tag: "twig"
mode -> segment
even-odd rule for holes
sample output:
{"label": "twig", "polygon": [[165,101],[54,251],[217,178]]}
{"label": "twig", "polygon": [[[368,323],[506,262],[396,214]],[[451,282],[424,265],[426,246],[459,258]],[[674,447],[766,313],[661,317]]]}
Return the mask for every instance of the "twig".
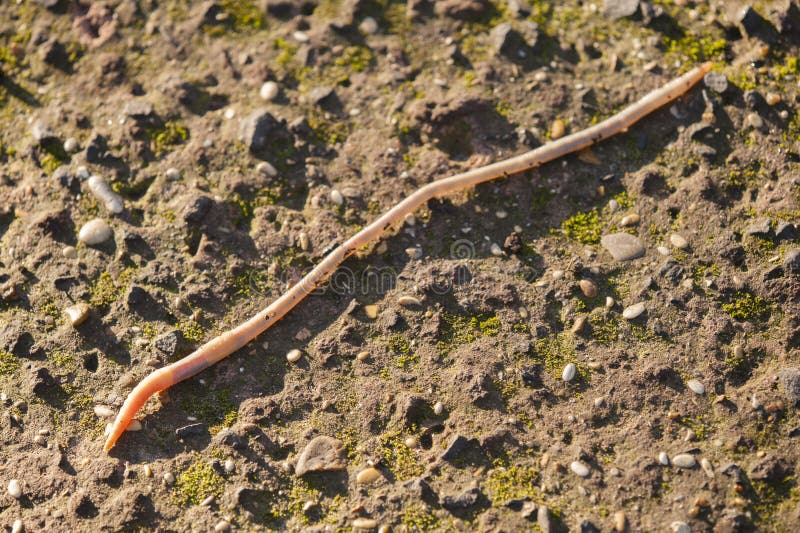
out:
{"label": "twig", "polygon": [[658,108],[679,97],[700,80],[711,68],[711,63],[705,63],[661,87],[612,117],[596,125],[512,158],[427,184],[396,205],[328,254],[313,270],[265,309],[237,327],[216,337],[185,358],[153,372],[141,381],[129,394],[109,431],[104,449],[109,452],[137,412],[152,395],[197,374],[231,354],[273,325],[331,275],[346,258],[363,246],[377,239],[389,229],[430,199],[469,188],[481,183],[524,171],[584,148],[626,130],[633,124]]}

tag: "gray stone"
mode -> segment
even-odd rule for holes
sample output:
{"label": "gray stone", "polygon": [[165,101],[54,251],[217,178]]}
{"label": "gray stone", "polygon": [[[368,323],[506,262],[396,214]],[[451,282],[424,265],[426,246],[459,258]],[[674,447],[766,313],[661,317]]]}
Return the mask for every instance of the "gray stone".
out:
{"label": "gray stone", "polygon": [[628,261],[641,257],[645,254],[645,248],[638,238],[628,233],[616,233],[614,234],[606,235],[601,238],[601,244],[612,256],[616,260],[621,262]]}
{"label": "gray stone", "polygon": [[154,115],[154,109],[152,104],[146,100],[142,99],[134,99],[129,101],[128,101],[123,109],[123,113],[127,116],[136,119],[141,119],[148,118]]}
{"label": "gray stone", "polygon": [[780,239],[793,240],[797,238],[797,229],[795,225],[791,223],[784,221],[779,221],[775,228],[775,234],[776,238]]}
{"label": "gray stone", "polygon": [[800,248],[794,248],[785,253],[783,265],[786,272],[790,274],[796,275],[800,275]]}
{"label": "gray stone", "polygon": [[175,431],[176,435],[180,438],[185,438],[191,436],[200,435],[206,433],[207,429],[205,424],[201,423],[194,423],[176,429]]}
{"label": "gray stone", "polygon": [[749,225],[744,229],[744,234],[748,236],[752,236],[765,238],[771,236],[771,220],[768,218],[762,218],[755,221]]}
{"label": "gray stone", "polygon": [[311,90],[309,94],[309,99],[313,104],[321,106],[333,101],[336,97],[336,93],[333,87],[327,86],[323,86],[321,87],[317,87]]}
{"label": "gray stone", "polygon": [[476,504],[481,494],[475,486],[455,495],[445,495],[440,498],[440,505],[449,510],[456,510],[468,508]]}
{"label": "gray stone", "polygon": [[450,440],[445,450],[441,455],[440,458],[445,461],[451,462],[457,458],[474,440],[470,440],[461,435],[455,435]]}
{"label": "gray stone", "polygon": [[792,405],[800,404],[800,368],[796,367],[787,367],[780,370],[778,373],[779,380],[784,394],[788,402]]}
{"label": "gray stone", "polygon": [[164,334],[155,340],[153,346],[168,357],[172,357],[177,356],[178,348],[182,340],[182,335],[180,331],[175,330]]}
{"label": "gray stone", "polygon": [[247,146],[250,151],[258,151],[266,147],[269,137],[277,132],[279,127],[279,123],[270,113],[263,109],[260,109],[255,111],[242,120],[239,131],[239,139]]}
{"label": "gray stone", "polygon": [[603,12],[604,16],[615,20],[636,15],[639,10],[639,0],[606,0]]}
{"label": "gray stone", "polygon": [[319,436],[308,443],[303,451],[300,455],[295,470],[295,475],[301,476],[309,472],[334,471],[346,469],[347,465],[344,446],[341,441],[332,437],[324,436]]}
{"label": "gray stone", "polygon": [[550,510],[547,506],[541,505],[543,506],[538,507],[537,514],[537,524],[543,533],[549,533],[554,532],[555,528],[551,518]]}
{"label": "gray stone", "polygon": [[728,87],[728,79],[724,74],[720,72],[715,72],[713,71],[708,73],[704,77],[704,82],[707,87],[720,94],[724,93]]}

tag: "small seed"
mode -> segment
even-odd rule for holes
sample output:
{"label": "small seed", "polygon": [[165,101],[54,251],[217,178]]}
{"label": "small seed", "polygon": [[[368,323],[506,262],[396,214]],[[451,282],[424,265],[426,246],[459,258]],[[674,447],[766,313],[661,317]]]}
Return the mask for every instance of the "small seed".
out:
{"label": "small seed", "polygon": [[665,466],[669,466],[670,462],[668,455],[664,452],[663,451],[659,453],[658,458],[659,463]]}
{"label": "small seed", "polygon": [[579,316],[575,321],[571,329],[572,333],[578,334],[582,332],[585,328],[587,321],[586,316]]}
{"label": "small seed", "polygon": [[14,498],[19,500],[22,496],[22,490],[19,481],[15,479],[10,479],[8,486],[8,493]]}
{"label": "small seed", "polygon": [[173,474],[170,472],[165,472],[163,475],[163,480],[167,485],[171,485],[175,482],[175,478]]}
{"label": "small seed", "polygon": [[571,470],[580,477],[588,477],[590,473],[588,466],[583,463],[579,461],[573,461],[570,465]]}
{"label": "small seed", "polygon": [[93,175],[88,179],[87,184],[91,192],[105,207],[110,213],[117,214],[121,213],[124,209],[124,205],[122,197],[114,191],[102,177],[97,175]]}
{"label": "small seed", "polygon": [[295,363],[299,361],[302,356],[302,352],[298,349],[291,349],[286,355],[286,357],[287,361],[291,363]]}
{"label": "small seed", "polygon": [[230,530],[230,524],[229,522],[225,520],[220,520],[214,527],[214,529],[215,533],[222,533]]}
{"label": "small seed", "polygon": [[633,226],[638,224],[640,220],[639,215],[635,213],[624,216],[620,222],[621,226]]}
{"label": "small seed", "polygon": [[552,124],[550,131],[550,139],[554,140],[558,139],[564,136],[566,128],[565,127],[565,123],[560,119],[556,119]]}
{"label": "small seed", "polygon": [[308,234],[304,232],[301,232],[298,237],[299,244],[301,249],[307,252],[310,248],[310,240]]}
{"label": "small seed", "polygon": [[378,314],[378,306],[373,304],[369,305],[364,306],[364,311],[368,318],[373,319],[377,318]]}
{"label": "small seed", "polygon": [[265,161],[261,161],[256,167],[256,170],[261,173],[269,177],[277,177],[278,173],[277,169],[271,164]]}
{"label": "small seed", "polygon": [[375,528],[378,524],[376,520],[368,518],[358,518],[353,521],[353,529],[366,529],[370,530]]}
{"label": "small seed", "polygon": [[224,464],[224,468],[226,472],[230,473],[234,471],[235,469],[235,464],[233,460],[231,459],[227,459]]}
{"label": "small seed", "polygon": [[415,436],[410,436],[405,439],[404,443],[408,448],[413,449],[417,448],[419,445],[419,443]]}
{"label": "small seed", "polygon": [[676,466],[682,468],[691,469],[697,464],[696,460],[693,455],[687,454],[678,454],[672,458],[672,463]]}
{"label": "small seed", "polygon": [[73,246],[67,246],[62,249],[62,254],[65,258],[72,259],[78,258],[77,257],[77,252],[75,247]]}
{"label": "small seed", "polygon": [[399,304],[405,307],[420,306],[422,305],[421,301],[415,297],[411,296],[402,296],[398,298],[398,304]]}
{"label": "small seed", "polygon": [[439,415],[443,414],[444,408],[443,404],[439,401],[438,401],[434,404],[434,408],[433,408],[435,415],[439,416]]}
{"label": "small seed", "polygon": [[20,519],[16,519],[12,524],[11,533],[24,533],[25,528],[23,523]]}
{"label": "small seed", "polygon": [[577,374],[577,366],[573,363],[568,363],[564,368],[562,372],[562,381],[569,382],[573,380]]}
{"label": "small seed", "polygon": [[149,466],[151,465],[145,464],[143,468],[143,472],[145,477],[152,477],[152,468]]}
{"label": "small seed", "polygon": [[369,467],[359,472],[356,479],[357,483],[362,484],[371,484],[378,480],[381,476],[382,478],[380,471],[373,467]]}
{"label": "small seed", "polygon": [[262,99],[266,101],[272,101],[277,97],[279,90],[277,83],[273,81],[266,81],[260,89],[259,94]]}
{"label": "small seed", "polygon": [[615,303],[615,301],[613,297],[607,296],[605,302],[605,307],[606,309],[610,309],[614,307]]}
{"label": "small seed", "polygon": [[200,506],[207,507],[213,504],[215,500],[215,496],[213,495],[209,495],[199,504],[202,505]]}
{"label": "small seed", "polygon": [[96,405],[94,408],[95,415],[101,418],[107,418],[112,416],[116,413],[112,408],[102,405]]}
{"label": "small seed", "polygon": [[614,530],[617,532],[622,533],[626,530],[627,526],[627,519],[626,515],[624,511],[617,511],[614,515],[613,519],[614,523]]}
{"label": "small seed", "polygon": [[90,309],[88,305],[84,303],[79,303],[72,306],[67,307],[64,311],[70,323],[74,327],[76,327],[83,323],[89,317]]}
{"label": "small seed", "polygon": [[342,205],[344,202],[344,198],[341,192],[335,189],[333,189],[330,193],[330,198],[333,203],[337,205]]}
{"label": "small seed", "polygon": [[90,246],[96,246],[112,238],[113,232],[109,225],[103,220],[99,218],[96,218],[89,221],[80,228],[78,235],[78,240]]}
{"label": "small seed", "polygon": [[772,92],[766,94],[765,100],[766,102],[769,106],[773,106],[776,105],[781,102],[781,97],[779,94]]}
{"label": "small seed", "polygon": [[714,478],[714,472],[713,467],[710,461],[706,458],[702,458],[700,462],[701,467],[706,474],[709,478]]}
{"label": "small seed", "polygon": [[627,307],[623,310],[622,317],[628,320],[633,320],[637,318],[643,314],[646,310],[644,302],[641,302]]}
{"label": "small seed", "polygon": [[698,395],[703,395],[705,392],[705,386],[698,380],[694,379],[690,379],[687,383],[688,388],[693,392]]}
{"label": "small seed", "polygon": [[370,355],[368,351],[362,351],[357,354],[356,358],[360,361],[364,361],[368,359]]}

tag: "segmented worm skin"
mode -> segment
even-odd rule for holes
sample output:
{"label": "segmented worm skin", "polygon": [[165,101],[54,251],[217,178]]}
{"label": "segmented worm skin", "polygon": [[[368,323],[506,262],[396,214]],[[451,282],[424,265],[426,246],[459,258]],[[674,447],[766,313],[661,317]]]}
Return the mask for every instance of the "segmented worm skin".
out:
{"label": "segmented worm skin", "polygon": [[521,172],[587,147],[618,133],[626,131],[630,126],[655,110],[679,97],[702,79],[712,67],[712,63],[705,63],[648,94],[640,100],[612,117],[596,125],[514,157],[425,185],[392,208],[331,252],[298,283],[262,311],[237,327],[211,340],[185,358],[153,372],[140,382],[127,397],[111,428],[104,446],[106,452],[111,449],[130,423],[137,412],[153,394],[195,375],[233,353],[279,320],[306,296],[327,279],[345,259],[361,247],[377,239],[393,226],[403,221],[405,217],[430,199],[456,191],[470,188],[480,183]]}

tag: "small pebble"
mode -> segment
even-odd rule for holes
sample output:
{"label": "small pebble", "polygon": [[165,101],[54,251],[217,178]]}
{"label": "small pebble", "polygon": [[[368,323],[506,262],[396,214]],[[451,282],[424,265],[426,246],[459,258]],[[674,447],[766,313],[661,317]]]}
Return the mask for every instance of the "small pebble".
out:
{"label": "small pebble", "polygon": [[434,408],[433,408],[435,415],[439,416],[439,415],[443,414],[444,408],[443,404],[439,401],[438,401],[434,404]]}
{"label": "small pebble", "polygon": [[696,460],[693,455],[687,454],[678,454],[672,458],[672,464],[678,467],[688,469],[693,468],[697,464]]}
{"label": "small pebble", "polygon": [[75,327],[86,321],[90,313],[90,309],[88,305],[84,303],[78,303],[64,309],[64,312],[68,319],[70,324]]}
{"label": "small pebble", "polygon": [[120,214],[124,209],[124,203],[122,197],[114,191],[102,177],[97,175],[92,175],[87,182],[89,188],[92,193],[105,207],[108,211],[114,214]]}
{"label": "small pebble", "polygon": [[261,161],[256,167],[256,170],[262,174],[271,177],[277,177],[278,173],[277,169],[271,164],[265,161]]}
{"label": "small pebble", "polygon": [[133,419],[129,424],[127,428],[126,427],[126,431],[130,432],[134,432],[141,431],[143,427],[141,421],[137,419]]}
{"label": "small pebble", "polygon": [[758,113],[752,112],[747,115],[746,120],[747,125],[755,129],[760,129],[765,125],[762,118]]}
{"label": "small pebble", "polygon": [[639,223],[640,219],[639,215],[635,213],[624,216],[619,223],[624,227],[636,225]]}
{"label": "small pebble", "polygon": [[230,473],[234,471],[235,469],[235,464],[233,460],[231,459],[227,459],[224,464],[224,468],[226,472]]}
{"label": "small pebble", "polygon": [[766,103],[770,106],[772,106],[776,105],[781,102],[781,97],[778,93],[770,92],[766,95],[765,99]]}
{"label": "small pebble", "polygon": [[706,474],[709,478],[714,478],[714,472],[713,467],[710,461],[706,458],[702,458],[700,462],[701,467]]}
{"label": "small pebble", "polygon": [[301,249],[307,252],[310,248],[310,240],[308,234],[304,232],[301,232],[298,237],[299,244]]}
{"label": "small pebble", "polygon": [[615,303],[616,303],[613,297],[609,296],[607,296],[605,300],[605,307],[606,309],[610,309],[614,307]]}
{"label": "small pebble", "polygon": [[203,507],[206,507],[210,506],[214,503],[215,499],[215,495],[209,495],[199,504]]}
{"label": "small pebble", "polygon": [[378,480],[381,476],[382,478],[380,471],[373,467],[369,467],[361,471],[357,474],[356,480],[358,484],[371,484]]}
{"label": "small pebble", "polygon": [[619,510],[615,513],[613,517],[614,526],[614,530],[619,533],[625,532],[627,528],[627,517],[624,511]]}
{"label": "small pebble", "polygon": [[378,30],[378,23],[374,18],[370,17],[365,17],[359,25],[359,31],[364,34],[370,35],[375,34]]}
{"label": "small pebble", "polygon": [[24,533],[25,528],[23,523],[20,519],[16,519],[12,524],[11,533]]}
{"label": "small pebble", "polygon": [[62,255],[66,258],[70,259],[74,259],[77,258],[77,251],[75,247],[73,246],[67,246],[62,249]]}
{"label": "small pebble", "polygon": [[623,310],[622,317],[628,320],[633,320],[639,317],[645,312],[646,308],[644,303],[640,302],[627,307]]}
{"label": "small pebble", "polygon": [[302,356],[302,352],[298,349],[292,349],[286,354],[286,358],[288,362],[292,363],[296,363],[300,360]]}
{"label": "small pebble", "polygon": [[494,256],[498,256],[502,255],[502,248],[496,243],[492,243],[491,248],[490,246],[490,251]]}
{"label": "small pebble", "polygon": [[670,234],[670,243],[677,248],[684,249],[688,248],[688,242],[685,238],[678,234]]}
{"label": "small pebble", "polygon": [[573,363],[569,363],[563,368],[562,375],[562,381],[569,382],[573,380],[577,374],[577,366]]}
{"label": "small pebble", "polygon": [[573,461],[570,465],[571,470],[580,477],[588,477],[590,473],[588,466],[582,462],[578,461]]}
{"label": "small pebble", "polygon": [[304,43],[308,42],[310,40],[307,34],[301,31],[296,31],[294,32],[293,33],[293,38],[299,42]]}
{"label": "small pebble", "polygon": [[96,405],[94,408],[95,415],[101,418],[107,418],[113,416],[116,412],[111,408],[104,405]]}
{"label": "small pebble", "polygon": [[671,523],[671,528],[674,533],[691,533],[691,528],[687,523],[679,521],[675,521]]}
{"label": "small pebble", "polygon": [[178,180],[181,178],[181,174],[179,170],[177,168],[171,167],[165,171],[165,177],[170,180]]}
{"label": "small pebble", "polygon": [[145,464],[143,468],[143,472],[145,477],[152,477],[152,469],[149,464]]}
{"label": "small pebble", "polygon": [[579,282],[579,286],[581,291],[585,297],[590,298],[596,297],[598,293],[598,289],[596,285],[593,281],[586,279],[581,279]]}
{"label": "small pebble", "polygon": [[551,140],[555,140],[560,138],[564,136],[566,128],[565,127],[565,123],[560,119],[556,119],[552,124],[550,131],[550,136]]}
{"label": "small pebble", "polygon": [[371,319],[373,319],[377,318],[378,314],[378,306],[373,304],[369,305],[364,306],[364,310],[367,317]]}
{"label": "small pebble", "polygon": [[8,486],[8,493],[14,498],[19,500],[22,496],[22,490],[19,481],[15,479],[10,479]]}
{"label": "small pebble", "polygon": [[78,240],[90,246],[98,245],[108,240],[113,236],[113,232],[109,225],[103,220],[99,218],[96,218],[83,225],[79,231],[78,236]]}
{"label": "small pebble", "polygon": [[80,150],[80,146],[77,140],[73,137],[70,137],[65,140],[64,145],[64,150],[68,153],[75,153]]}
{"label": "small pebble", "polygon": [[415,297],[411,296],[402,296],[397,299],[398,304],[402,306],[407,307],[421,306],[422,304],[420,300]]}
{"label": "small pebble", "polygon": [[273,81],[267,81],[260,87],[259,95],[262,99],[266,101],[270,101],[274,100],[277,96],[279,92],[279,88],[277,83]]}
{"label": "small pebble", "polygon": [[413,436],[410,436],[405,439],[404,443],[408,448],[413,449],[417,448],[419,445],[417,438]]}
{"label": "small pebble", "polygon": [[376,520],[368,518],[358,518],[353,521],[353,529],[368,529],[370,530],[376,528],[378,524]]}
{"label": "small pebble", "polygon": [[334,189],[330,191],[330,198],[333,203],[337,205],[342,205],[344,202],[344,198],[340,191]]}
{"label": "small pebble", "polygon": [[170,472],[165,472],[163,475],[163,480],[167,485],[171,485],[175,482],[175,478],[173,474]]}
{"label": "small pebble", "polygon": [[693,392],[698,395],[703,395],[706,391],[705,387],[699,380],[695,379],[691,379],[687,381],[688,388]]}
{"label": "small pebble", "polygon": [[718,72],[708,72],[704,77],[704,82],[707,87],[713,90],[718,93],[724,93],[727,89],[728,85],[728,81],[726,76],[722,73]]}
{"label": "small pebble", "polygon": [[230,523],[229,522],[225,520],[220,520],[214,527],[214,531],[218,533],[229,531],[230,527]]}
{"label": "small pebble", "polygon": [[356,358],[360,361],[364,361],[368,359],[369,357],[369,352],[367,351],[362,351],[357,354]]}
{"label": "small pebble", "polygon": [[663,451],[659,453],[658,458],[659,463],[665,466],[669,466],[670,465],[670,461],[668,456],[667,453]]}

